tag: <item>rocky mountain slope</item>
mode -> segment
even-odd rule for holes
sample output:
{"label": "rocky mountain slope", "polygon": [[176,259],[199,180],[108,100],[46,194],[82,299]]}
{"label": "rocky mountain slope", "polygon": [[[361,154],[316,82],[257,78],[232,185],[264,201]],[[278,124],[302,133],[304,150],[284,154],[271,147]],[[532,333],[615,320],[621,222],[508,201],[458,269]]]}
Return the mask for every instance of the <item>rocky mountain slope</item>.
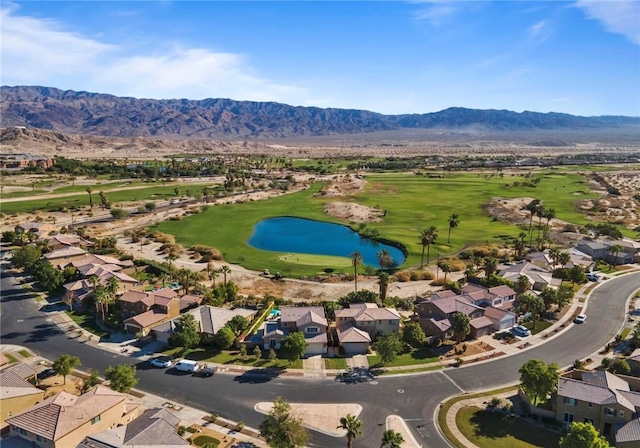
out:
{"label": "rocky mountain slope", "polygon": [[166,100],[140,99],[35,86],[4,87],[0,87],[0,127],[24,126],[74,134],[125,137],[147,136],[184,139],[193,138],[241,139],[260,138],[278,138],[363,133],[394,130],[406,128],[471,130],[476,131],[515,131],[543,129],[594,129],[624,127],[640,127],[640,117],[621,117],[617,116],[583,117],[557,113],[515,112],[503,110],[479,110],[460,108],[450,108],[436,113],[401,115],[385,115],[363,110],[299,107],[271,102],[236,101],[228,99],[212,99],[198,100],[176,99]]}

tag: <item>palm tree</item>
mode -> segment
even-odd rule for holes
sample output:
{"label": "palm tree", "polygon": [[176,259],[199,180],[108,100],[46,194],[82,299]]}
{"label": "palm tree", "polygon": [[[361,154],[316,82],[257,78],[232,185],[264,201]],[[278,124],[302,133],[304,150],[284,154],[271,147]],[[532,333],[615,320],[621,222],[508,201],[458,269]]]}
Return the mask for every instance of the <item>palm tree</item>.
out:
{"label": "palm tree", "polygon": [[379,293],[381,302],[384,303],[386,297],[388,286],[390,281],[390,277],[388,273],[386,272],[380,272],[378,275]]}
{"label": "palm tree", "polygon": [[539,241],[542,228],[542,220],[545,216],[547,212],[547,210],[543,207],[545,206],[540,205],[537,210],[536,213],[536,217],[537,215],[539,219],[538,226],[538,231],[537,238]]}
{"label": "palm tree", "polygon": [[443,271],[444,275],[444,282],[446,285],[447,277],[448,273],[451,273],[452,271],[452,267],[448,263],[442,262],[441,262],[439,268]]}
{"label": "palm tree", "polygon": [[571,257],[569,253],[567,252],[562,252],[559,254],[558,261],[560,263],[561,267],[565,267],[571,260]]}
{"label": "palm tree", "polygon": [[492,276],[496,272],[498,263],[497,259],[493,257],[488,257],[484,259],[483,266],[485,273],[485,275],[487,279]]}
{"label": "palm tree", "polygon": [[525,293],[527,291],[531,288],[531,283],[528,277],[523,275],[520,275],[516,283],[515,288],[518,297]]}
{"label": "palm tree", "polygon": [[549,224],[550,220],[555,218],[556,214],[555,209],[551,208],[547,210],[544,216],[547,220],[545,228],[545,232],[543,234],[546,239],[547,236],[547,229],[549,228]]}
{"label": "palm tree", "polygon": [[92,191],[91,187],[87,187],[85,191],[88,193],[89,197],[90,208],[92,209],[93,207],[92,195]]}
{"label": "palm tree", "polygon": [[553,265],[554,269],[559,263],[560,253],[561,253],[559,249],[557,248],[553,248],[549,251],[549,255],[552,260],[554,264]]}
{"label": "palm tree", "polygon": [[231,269],[227,265],[223,265],[220,269],[220,271],[223,275],[224,279],[224,284],[226,287],[227,281],[227,274],[229,274],[231,273]]}
{"label": "palm tree", "polygon": [[541,201],[539,199],[535,199],[530,202],[526,207],[524,208],[530,212],[529,234],[530,236],[529,248],[530,247],[532,246],[532,226],[533,216],[537,213],[538,209],[541,205]]}
{"label": "palm tree", "polygon": [[611,255],[611,259],[610,257],[611,262],[609,263],[610,267],[611,270],[614,262],[617,262],[617,258],[620,251],[621,252],[623,248],[619,245],[615,244],[611,246],[610,246],[608,250]]}
{"label": "palm tree", "polygon": [[392,264],[393,263],[393,259],[390,253],[387,249],[383,249],[378,252],[376,256],[381,269],[381,270],[385,270],[389,268]]}
{"label": "palm tree", "polygon": [[421,262],[420,267],[421,268],[423,267],[424,253],[425,247],[427,247],[427,264],[429,264],[430,256],[430,246],[436,241],[437,237],[437,229],[435,226],[431,226],[426,229],[422,230],[420,237],[420,242],[422,246]]}
{"label": "palm tree", "polygon": [[358,267],[362,262],[362,255],[357,250],[350,255],[352,261],[352,265],[354,268],[354,276],[355,288],[355,292],[357,292],[358,288],[357,284],[358,278]]}
{"label": "palm tree", "polygon": [[401,448],[404,441],[403,436],[399,433],[393,430],[387,430],[383,432],[382,442],[380,448]]}
{"label": "palm tree", "polygon": [[170,254],[165,258],[168,260],[169,264],[169,271],[170,281],[173,282],[173,272],[172,261],[176,259],[177,258],[174,254]]}
{"label": "palm tree", "polygon": [[458,214],[453,213],[449,218],[449,224],[448,239],[447,243],[450,243],[450,237],[452,229],[458,226],[459,222],[459,218]]}
{"label": "palm tree", "polygon": [[347,436],[347,448],[352,448],[353,440],[362,434],[363,430],[363,422],[355,416],[348,414],[340,419],[340,424],[337,428],[343,429],[347,431],[346,438]]}

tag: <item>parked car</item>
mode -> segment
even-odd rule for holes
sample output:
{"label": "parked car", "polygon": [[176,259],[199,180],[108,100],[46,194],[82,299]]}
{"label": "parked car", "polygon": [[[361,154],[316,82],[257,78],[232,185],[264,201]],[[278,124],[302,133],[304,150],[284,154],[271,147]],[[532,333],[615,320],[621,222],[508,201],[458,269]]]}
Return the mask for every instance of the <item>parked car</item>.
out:
{"label": "parked car", "polygon": [[205,377],[209,377],[213,376],[216,370],[216,366],[212,367],[206,366],[200,369],[197,373],[200,376]]}
{"label": "parked car", "polygon": [[599,276],[596,273],[590,272],[586,274],[587,279],[591,281],[597,282],[599,280]]}
{"label": "parked car", "polygon": [[531,335],[531,331],[527,328],[522,325],[516,325],[512,327],[512,331],[516,336],[523,337],[527,337]]}
{"label": "parked car", "polygon": [[55,376],[56,374],[55,370],[51,368],[48,368],[42,371],[37,374],[37,379],[39,380],[43,380],[50,377]]}
{"label": "parked car", "polygon": [[175,364],[175,369],[179,371],[185,372],[189,372],[194,373],[199,370],[201,366],[195,361],[191,360],[187,360],[183,359]]}
{"label": "parked car", "polygon": [[169,358],[165,357],[158,357],[160,358],[155,358],[150,361],[150,364],[155,367],[164,368],[170,367],[172,365],[172,361]]}
{"label": "parked car", "polygon": [[587,317],[586,314],[580,314],[574,319],[574,323],[576,323],[580,324],[585,322]]}

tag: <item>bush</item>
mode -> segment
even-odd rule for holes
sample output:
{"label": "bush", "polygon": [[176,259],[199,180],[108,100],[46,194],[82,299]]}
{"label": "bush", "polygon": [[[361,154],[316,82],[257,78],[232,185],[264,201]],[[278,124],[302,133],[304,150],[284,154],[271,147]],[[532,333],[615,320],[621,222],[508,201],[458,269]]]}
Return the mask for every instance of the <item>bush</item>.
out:
{"label": "bush", "polygon": [[395,274],[396,280],[399,282],[406,282],[410,280],[411,279],[411,275],[407,272],[406,271],[404,272],[399,272]]}

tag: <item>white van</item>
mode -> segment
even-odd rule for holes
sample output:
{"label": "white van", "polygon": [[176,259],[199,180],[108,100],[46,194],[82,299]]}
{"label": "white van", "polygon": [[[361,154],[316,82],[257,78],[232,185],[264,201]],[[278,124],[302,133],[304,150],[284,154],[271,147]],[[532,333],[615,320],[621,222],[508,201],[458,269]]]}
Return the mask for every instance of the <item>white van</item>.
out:
{"label": "white van", "polygon": [[175,366],[176,370],[186,372],[194,372],[198,371],[200,367],[198,363],[196,361],[183,359],[175,364]]}

